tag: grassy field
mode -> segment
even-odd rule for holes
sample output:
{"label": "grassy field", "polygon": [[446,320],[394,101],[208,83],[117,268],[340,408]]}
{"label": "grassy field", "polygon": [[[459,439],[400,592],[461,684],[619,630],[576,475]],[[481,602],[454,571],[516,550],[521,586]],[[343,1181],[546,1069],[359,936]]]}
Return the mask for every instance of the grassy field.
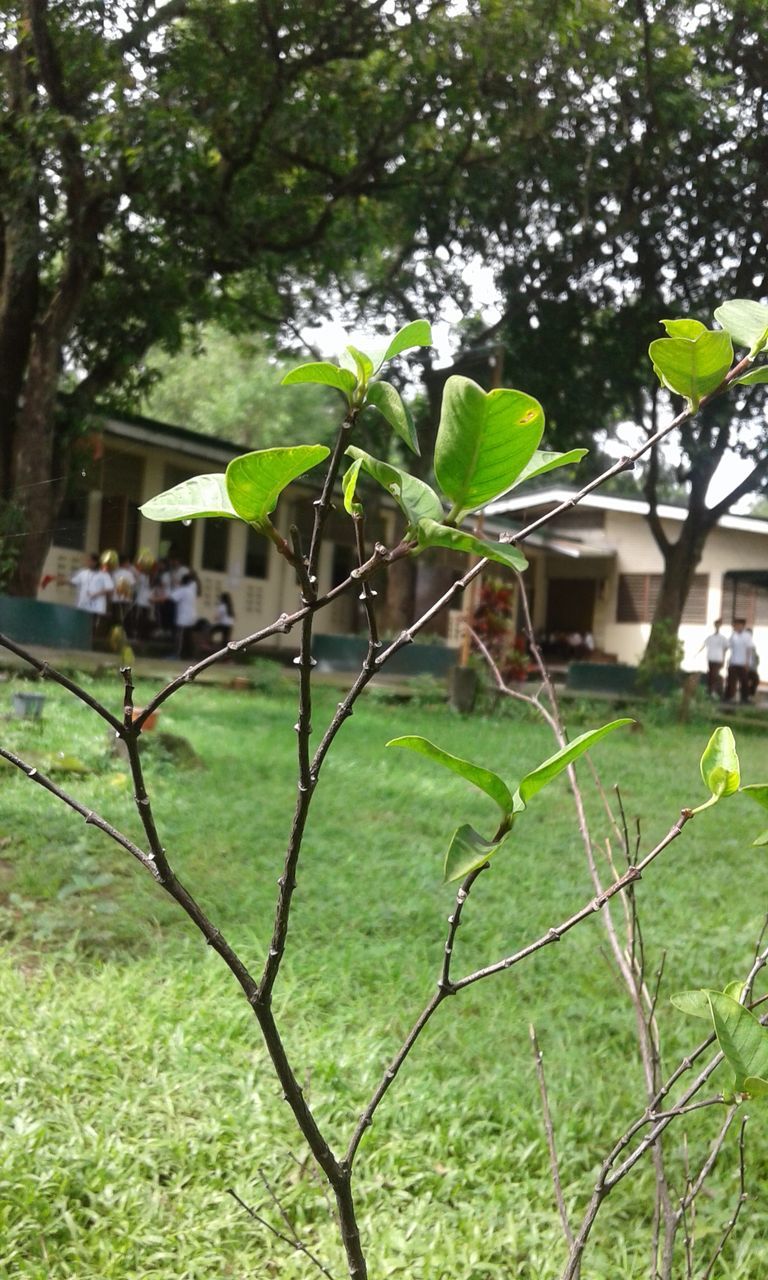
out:
{"label": "grassy field", "polygon": [[[339,1280],[345,1272],[322,1188],[314,1179],[244,1002],[221,962],[200,943],[183,917],[129,858],[13,770],[0,771],[0,977],[4,1030],[0,1062],[0,1276],[39,1280],[193,1280],[274,1276],[292,1280],[318,1273],[243,1214],[225,1193],[230,1186],[279,1226],[259,1171],[279,1190],[305,1239]],[[641,1107],[630,1015],[607,961],[601,921],[597,918],[513,972],[473,988],[439,1011],[380,1111],[358,1157],[357,1188],[372,1277],[417,1280],[555,1280],[564,1260],[526,1028],[534,1020],[545,1054],[569,1206],[578,1215],[602,1155]],[[441,884],[441,858],[453,825],[466,820],[491,833],[493,804],[424,760],[382,748],[389,737],[416,731],[514,778],[553,750],[546,728],[512,713],[461,720],[440,707],[392,702],[370,696],[344,728],[315,798],[276,1010],[288,1047],[332,1145],[341,1146],[394,1049],[434,986],[453,894]],[[159,748],[148,759],[156,813],[171,860],[214,919],[257,971],[269,931],[295,783],[294,713],[289,693],[247,694],[191,687],[164,710],[160,728],[190,740],[203,766],[184,770]],[[748,847],[761,825],[759,810],[738,798],[698,817],[648,873],[639,889],[651,968],[666,948],[668,978],[660,1008],[667,1066],[698,1040],[701,1028],[675,1012],[666,996],[691,985],[723,985],[747,969],[768,902],[764,852]],[[466,911],[457,954],[457,973],[505,954],[586,902],[590,889],[563,779],[534,801],[517,840],[480,881]],[[710,730],[647,724],[638,732],[619,731],[593,753],[607,785],[621,779],[629,815],[643,813],[642,849],[650,849],[683,806],[704,800],[697,762]],[[63,692],[49,687],[43,730],[8,717],[0,723],[1,742],[48,769],[62,750],[89,770],[61,782],[138,837],[126,772],[111,753],[106,728]],[[647,1278],[652,1179],[645,1168],[615,1192],[596,1230],[582,1280]],[[768,1108],[755,1105],[749,1129],[749,1202],[716,1276],[762,1280],[768,1272]],[[703,1264],[736,1200],[737,1172],[732,1146],[724,1154],[696,1223]],[[693,1168],[722,1118],[715,1109],[690,1118],[686,1138]],[[738,743],[747,780],[768,778],[766,739],[753,733]],[[331,716],[337,693],[322,690],[313,716],[316,730]],[[668,1144],[675,1171],[682,1172],[685,1145],[679,1128]],[[589,793],[596,833],[606,834],[598,799]],[[118,709],[119,689],[92,686]]]}

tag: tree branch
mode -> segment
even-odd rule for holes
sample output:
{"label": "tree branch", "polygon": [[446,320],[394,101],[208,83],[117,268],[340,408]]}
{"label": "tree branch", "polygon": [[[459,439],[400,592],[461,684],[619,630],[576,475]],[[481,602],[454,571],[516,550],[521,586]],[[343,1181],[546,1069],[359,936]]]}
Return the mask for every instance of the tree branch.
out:
{"label": "tree branch", "polygon": [[530,1024],[529,1033],[542,1106],[545,1130],[550,1162],[550,1167],[556,1202],[565,1238],[569,1246],[573,1245],[574,1238],[568,1215],[562,1188],[553,1122],[550,1108],[542,1055],[534,1026]]}
{"label": "tree branch", "polygon": [[112,42],[112,48],[121,54],[132,52],[144,44],[149,36],[174,19],[185,15],[189,9],[189,0],[166,0],[165,4],[155,8],[155,12],[147,16],[142,15],[140,19],[125,33]]}
{"label": "tree branch", "polygon": [[234,1189],[228,1187],[227,1192],[248,1215],[268,1231],[276,1238],[296,1251],[301,1253],[329,1280],[333,1280],[333,1276],[297,1235],[288,1236],[273,1226],[268,1220],[264,1218],[255,1210],[244,1202]]}

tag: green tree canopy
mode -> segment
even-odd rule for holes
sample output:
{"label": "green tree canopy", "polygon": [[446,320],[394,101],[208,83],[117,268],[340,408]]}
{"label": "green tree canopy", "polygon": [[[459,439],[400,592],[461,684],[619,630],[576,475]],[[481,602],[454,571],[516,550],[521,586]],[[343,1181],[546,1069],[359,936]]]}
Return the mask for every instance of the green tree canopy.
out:
{"label": "green tree canopy", "polygon": [[[311,276],[316,285],[357,270],[372,244],[414,239],[414,211],[401,203],[402,162],[410,157],[408,186],[449,170],[463,144],[441,106],[452,63],[463,61],[458,33],[469,17],[453,18],[438,0],[321,0],[308,6],[295,0],[184,0],[90,3],[73,0],[11,0],[0,17],[0,88],[4,121],[0,151],[0,503],[17,508],[27,529],[14,590],[34,594],[60,489],[52,480],[65,472],[68,436],[99,395],[138,391],[144,353],[155,344],[178,350],[186,324],[219,315],[233,325],[273,323],[291,314],[299,283]],[[65,420],[56,410],[61,386],[75,393]]]}
{"label": "green tree canopy", "polygon": [[278,359],[263,340],[256,336],[232,334],[213,323],[195,330],[194,344],[173,356],[156,349],[150,352],[145,362],[147,374],[158,379],[143,397],[140,409],[150,416],[256,449],[279,446],[287,441],[298,444],[328,441],[337,426],[336,406],[326,392],[312,385],[298,386],[289,393],[276,393],[276,388],[289,365]]}

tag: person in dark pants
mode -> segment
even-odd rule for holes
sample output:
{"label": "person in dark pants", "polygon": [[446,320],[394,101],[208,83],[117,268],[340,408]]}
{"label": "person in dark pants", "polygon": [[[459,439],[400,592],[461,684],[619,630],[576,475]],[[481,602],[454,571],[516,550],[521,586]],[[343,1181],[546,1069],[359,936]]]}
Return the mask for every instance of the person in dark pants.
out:
{"label": "person in dark pants", "polygon": [[723,619],[716,619],[713,624],[713,632],[705,640],[702,646],[706,653],[707,663],[707,686],[710,697],[722,697],[723,685],[721,674],[728,648],[728,642],[726,638],[720,631]]}
{"label": "person in dark pants", "polygon": [[750,650],[749,654],[747,679],[748,685],[748,692],[750,699],[754,699],[757,693],[760,681],[759,674],[759,656],[754,644],[754,638],[752,628],[747,627],[744,632],[749,636],[750,644]]}
{"label": "person in dark pants", "polygon": [[733,699],[738,687],[740,702],[745,703],[749,700],[749,680],[750,656],[753,645],[749,634],[745,629],[745,618],[734,619],[732,633],[728,643],[729,659],[726,697],[729,701]]}

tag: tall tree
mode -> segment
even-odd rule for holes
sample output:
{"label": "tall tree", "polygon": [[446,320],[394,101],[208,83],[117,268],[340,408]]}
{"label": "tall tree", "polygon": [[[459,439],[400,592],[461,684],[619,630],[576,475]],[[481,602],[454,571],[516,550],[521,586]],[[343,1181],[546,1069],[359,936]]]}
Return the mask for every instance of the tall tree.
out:
{"label": "tall tree", "polygon": [[256,449],[278,446],[289,440],[293,443],[329,442],[335,433],[338,415],[325,390],[313,385],[297,386],[287,395],[276,394],[276,387],[285,371],[293,365],[279,359],[262,338],[249,334],[233,334],[214,324],[197,327],[187,348],[172,356],[160,350],[150,352],[144,363],[147,380],[154,379],[139,405],[143,414]]}
{"label": "tall tree", "polygon": [[[11,0],[0,17],[0,88],[3,117],[0,159],[0,501],[24,520],[25,548],[12,589],[33,595],[66,468],[67,442],[97,394],[134,383],[144,353],[154,342],[177,347],[186,321],[218,314],[235,321],[290,314],[297,282],[311,274],[317,284],[358,264],[373,234],[383,240],[415,234],[411,210],[390,212],[403,154],[414,155],[413,172],[450,169],[463,145],[462,134],[434,121],[441,94],[440,77],[456,57],[450,37],[455,25],[438,0],[317,0],[311,6],[292,0]],[[65,416],[56,410],[62,385],[74,393]],[[438,129],[446,136],[436,153],[429,143]]]}
{"label": "tall tree", "polygon": [[[420,256],[403,261],[386,255],[373,273],[369,292],[375,306],[394,296],[416,309],[445,289],[453,261],[439,246],[475,254],[494,271],[503,309],[499,321],[483,332],[473,325],[470,346],[505,346],[505,379],[536,395],[546,407],[550,446],[594,445],[595,435],[630,419],[650,435],[661,415],[679,408],[657,389],[647,352],[662,316],[688,315],[712,324],[712,310],[722,299],[765,295],[768,217],[768,10],[762,0],[621,0],[612,6],[587,1],[583,6],[547,5],[548,36],[535,23],[521,33],[517,5],[496,14],[493,39],[481,21],[474,29],[473,60],[480,104],[465,165],[453,171]],[[668,466],[655,456],[640,476],[665,569],[650,649],[670,625],[676,629],[707,537],[721,515],[748,493],[761,491],[768,479],[768,448],[764,428],[764,391],[756,387],[738,401],[706,411],[679,435],[680,477],[687,487],[688,512],[675,541],[657,516]],[[713,506],[707,506],[707,491],[720,462],[735,451],[751,460],[750,473]],[[427,386],[438,389],[448,371],[427,368]],[[514,67],[500,52],[515,47]]]}

